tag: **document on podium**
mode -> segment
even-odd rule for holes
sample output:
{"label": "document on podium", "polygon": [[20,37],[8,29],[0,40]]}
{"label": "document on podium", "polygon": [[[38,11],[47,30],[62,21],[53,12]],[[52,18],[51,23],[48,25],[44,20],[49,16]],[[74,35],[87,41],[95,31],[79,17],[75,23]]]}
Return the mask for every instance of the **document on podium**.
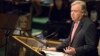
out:
{"label": "document on podium", "polygon": [[47,56],[67,56],[69,55],[62,52],[50,51],[42,50],[46,55]]}

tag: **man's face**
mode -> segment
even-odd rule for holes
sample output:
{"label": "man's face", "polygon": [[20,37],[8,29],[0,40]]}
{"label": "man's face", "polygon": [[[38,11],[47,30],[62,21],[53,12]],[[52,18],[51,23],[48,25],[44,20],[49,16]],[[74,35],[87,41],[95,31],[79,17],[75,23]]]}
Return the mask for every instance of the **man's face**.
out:
{"label": "man's face", "polygon": [[83,15],[82,8],[79,4],[75,4],[77,5],[73,5],[71,8],[71,17],[74,22],[76,22],[80,20]]}

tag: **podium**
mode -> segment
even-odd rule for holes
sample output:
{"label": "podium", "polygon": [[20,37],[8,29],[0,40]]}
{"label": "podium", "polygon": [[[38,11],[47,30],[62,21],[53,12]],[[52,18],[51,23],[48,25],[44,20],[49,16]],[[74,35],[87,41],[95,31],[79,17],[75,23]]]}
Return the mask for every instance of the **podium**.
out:
{"label": "podium", "polygon": [[[39,52],[39,48],[35,46],[37,46],[36,43],[38,43],[36,40],[31,38],[19,36],[13,36],[13,39],[21,45],[27,49],[31,50],[32,52],[38,56],[42,56],[43,55]],[[33,45],[34,45],[34,46],[33,47]]]}
{"label": "podium", "polygon": [[[29,38],[31,37],[29,37],[17,36],[12,36],[13,39],[21,45],[27,49],[31,50],[36,56],[42,56],[42,55],[39,51],[42,49],[38,47],[40,46],[38,45],[42,44],[34,38],[36,37]],[[62,42],[50,41],[52,40],[47,40],[48,47],[49,46],[54,46],[52,47],[56,46],[55,47],[61,43]]]}

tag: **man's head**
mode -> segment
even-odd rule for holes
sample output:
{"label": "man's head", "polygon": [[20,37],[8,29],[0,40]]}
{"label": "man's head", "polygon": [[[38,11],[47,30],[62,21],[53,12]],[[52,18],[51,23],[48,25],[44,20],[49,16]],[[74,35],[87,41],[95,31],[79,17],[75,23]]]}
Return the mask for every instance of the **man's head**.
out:
{"label": "man's head", "polygon": [[76,22],[80,20],[85,14],[86,16],[86,3],[83,1],[74,1],[71,5],[71,17],[74,22]]}

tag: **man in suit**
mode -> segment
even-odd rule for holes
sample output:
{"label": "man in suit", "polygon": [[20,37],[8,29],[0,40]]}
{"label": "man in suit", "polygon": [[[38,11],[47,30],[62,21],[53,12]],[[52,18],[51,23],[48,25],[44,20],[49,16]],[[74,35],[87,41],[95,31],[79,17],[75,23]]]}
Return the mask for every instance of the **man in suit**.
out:
{"label": "man in suit", "polygon": [[69,36],[64,43],[60,45],[61,46],[54,48],[56,47],[48,48],[48,50],[57,51],[61,51],[68,54],[72,56],[98,56],[97,46],[98,44],[98,40],[95,24],[92,22],[93,21],[86,16],[87,15],[86,12],[86,3],[83,1],[74,1],[71,5],[71,17],[73,21],[73,23],[71,31]]}

